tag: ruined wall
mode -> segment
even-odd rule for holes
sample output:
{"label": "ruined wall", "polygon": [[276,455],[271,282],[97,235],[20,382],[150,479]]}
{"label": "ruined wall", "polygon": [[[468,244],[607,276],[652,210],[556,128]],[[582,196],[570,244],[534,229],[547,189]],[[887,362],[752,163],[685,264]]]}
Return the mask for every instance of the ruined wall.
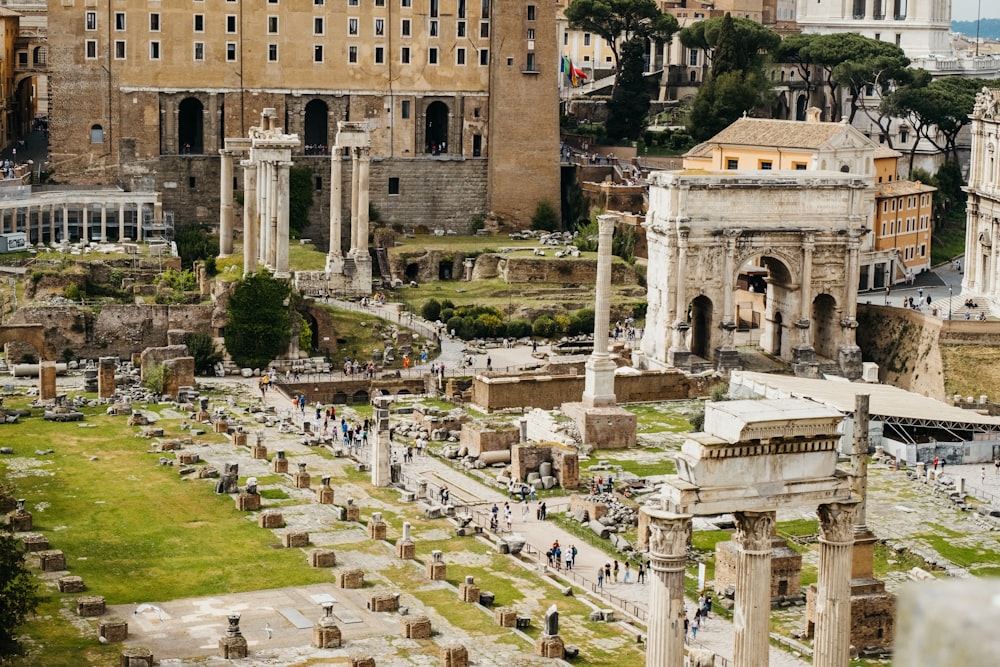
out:
{"label": "ruined wall", "polygon": [[[498,265],[498,272],[506,283],[545,282],[592,285],[596,283],[596,259],[575,259],[569,258],[553,259],[537,257],[511,257],[503,256]],[[634,284],[636,280],[634,268],[621,260],[616,260],[612,265],[612,284]]]}
{"label": "ruined wall", "polygon": [[520,429],[516,426],[500,429],[496,429],[483,425],[466,423],[461,426],[460,443],[462,447],[467,447],[469,456],[478,456],[485,452],[496,451],[505,451],[519,441]]}

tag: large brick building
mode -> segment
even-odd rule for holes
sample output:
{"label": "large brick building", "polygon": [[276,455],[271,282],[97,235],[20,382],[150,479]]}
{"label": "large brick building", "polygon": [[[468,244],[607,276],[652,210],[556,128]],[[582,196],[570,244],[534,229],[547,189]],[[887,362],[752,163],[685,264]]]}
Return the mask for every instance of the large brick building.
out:
{"label": "large brick building", "polygon": [[[559,63],[552,6],[532,0],[262,0],[248,5],[244,0],[65,0],[49,4],[51,85],[51,164],[57,180],[70,183],[151,182],[163,193],[164,208],[175,211],[177,223],[218,220],[219,151],[226,137],[245,137],[264,107],[275,107],[284,131],[300,134],[304,147],[295,164],[312,166],[316,190],[312,213],[314,238],[324,237],[329,198],[329,164],[324,152],[334,142],[338,120],[373,120],[371,200],[386,221],[453,229],[467,229],[474,214],[493,212],[514,222],[525,222],[541,199],[559,205],[557,76]],[[234,188],[242,188],[238,168]]]}

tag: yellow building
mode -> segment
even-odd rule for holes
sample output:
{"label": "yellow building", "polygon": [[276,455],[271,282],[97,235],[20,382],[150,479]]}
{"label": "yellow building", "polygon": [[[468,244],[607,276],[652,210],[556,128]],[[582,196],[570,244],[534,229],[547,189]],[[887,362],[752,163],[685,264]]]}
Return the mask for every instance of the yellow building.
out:
{"label": "yellow building", "polygon": [[0,7],[0,146],[7,146],[16,138],[17,118],[17,107],[15,95],[15,55],[16,45],[19,33],[19,15],[15,12],[4,7]]}
{"label": "yellow building", "polygon": [[[244,137],[266,107],[276,108],[279,127],[300,136],[304,149],[293,161],[313,169],[317,202],[329,201],[329,167],[325,154],[333,143],[338,121],[369,120],[372,126],[371,200],[387,222],[468,231],[475,216],[493,212],[513,223],[524,223],[541,200],[559,203],[557,68],[553,11],[531,0],[294,0],[163,2],[159,0],[89,0],[50,4],[51,160],[56,177],[64,182],[91,183],[118,182],[163,190],[164,207],[177,212],[179,222],[218,219],[220,150],[226,137]],[[323,204],[313,206],[312,238],[324,238]]]}
{"label": "yellow building", "polygon": [[930,248],[932,228],[932,186],[898,179],[898,160],[902,155],[877,143],[846,123],[820,122],[818,109],[809,109],[806,122],[750,118],[741,118],[707,141],[691,149],[683,158],[683,168],[713,171],[732,170],[822,170],[849,172],[869,177],[878,187],[872,234],[868,235],[862,248],[860,289],[884,288],[886,280],[894,284],[930,268]]}

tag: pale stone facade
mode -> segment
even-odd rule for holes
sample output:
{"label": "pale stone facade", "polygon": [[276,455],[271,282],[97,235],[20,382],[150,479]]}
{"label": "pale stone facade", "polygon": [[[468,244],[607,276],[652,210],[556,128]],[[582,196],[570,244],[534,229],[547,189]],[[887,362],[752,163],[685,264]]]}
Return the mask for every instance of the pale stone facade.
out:
{"label": "pale stone facade", "polygon": [[861,360],[855,337],[860,245],[871,224],[874,190],[872,179],[840,172],[803,171],[701,172],[657,172],[650,177],[650,206],[646,222],[649,256],[647,324],[636,361],[641,368],[673,367],[696,371],[709,367],[732,368],[739,364],[733,341],[737,315],[734,295],[741,266],[754,261],[767,268],[768,274],[761,347],[767,352],[794,362],[798,374],[814,375],[821,360],[835,362],[847,377],[860,377]]}
{"label": "pale stone facade", "polygon": [[978,95],[972,115],[972,150],[968,182],[967,223],[964,275],[961,292],[989,302],[991,309],[995,309],[1000,285],[1000,172],[998,151],[1000,147],[1000,89],[984,88]]}

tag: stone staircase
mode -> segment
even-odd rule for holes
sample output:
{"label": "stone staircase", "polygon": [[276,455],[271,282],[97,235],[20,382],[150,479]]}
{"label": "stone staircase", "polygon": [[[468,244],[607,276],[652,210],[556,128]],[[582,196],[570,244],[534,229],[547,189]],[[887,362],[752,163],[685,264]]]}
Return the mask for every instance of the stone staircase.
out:
{"label": "stone staircase", "polygon": [[391,281],[392,277],[391,266],[389,260],[387,249],[384,247],[380,246],[376,248],[376,256],[381,277],[385,280]]}
{"label": "stone staircase", "polygon": [[[978,320],[983,313],[987,318],[991,318],[990,304],[985,298],[972,298],[978,307],[974,308],[966,308],[964,304],[968,297],[955,295],[950,298],[952,319],[959,320],[967,319],[972,320]],[[949,311],[949,297],[933,301],[929,306],[922,307],[922,312],[926,314],[933,314],[936,308],[937,317],[947,318]]]}

